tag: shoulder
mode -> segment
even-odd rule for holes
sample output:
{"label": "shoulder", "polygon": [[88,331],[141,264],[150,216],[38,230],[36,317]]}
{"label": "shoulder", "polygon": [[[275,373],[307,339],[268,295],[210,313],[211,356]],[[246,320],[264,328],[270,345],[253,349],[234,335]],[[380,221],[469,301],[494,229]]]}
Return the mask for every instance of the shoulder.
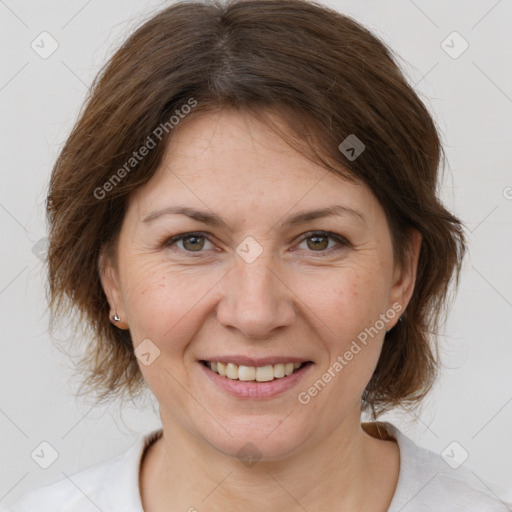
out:
{"label": "shoulder", "polygon": [[139,438],[125,453],[65,477],[54,483],[26,492],[11,506],[7,509],[0,509],[0,512],[93,512],[115,510],[121,510],[128,512],[142,512],[138,482],[138,475],[140,459],[147,444],[158,431],[154,431]]}
{"label": "shoulder", "polygon": [[391,436],[396,439],[400,450],[400,468],[398,484],[390,507],[388,512],[425,512],[434,510],[440,512],[512,512],[512,490],[501,489],[496,485],[485,483],[473,471],[461,466],[454,469],[445,461],[441,455],[419,446],[392,424],[385,422],[381,422]]}
{"label": "shoulder", "polygon": [[117,457],[104,462],[61,479],[54,483],[31,490],[22,495],[20,499],[11,506],[7,512],[56,512],[81,511],[86,512],[99,510],[95,504],[105,485],[111,478],[113,471],[119,464],[121,457]]}

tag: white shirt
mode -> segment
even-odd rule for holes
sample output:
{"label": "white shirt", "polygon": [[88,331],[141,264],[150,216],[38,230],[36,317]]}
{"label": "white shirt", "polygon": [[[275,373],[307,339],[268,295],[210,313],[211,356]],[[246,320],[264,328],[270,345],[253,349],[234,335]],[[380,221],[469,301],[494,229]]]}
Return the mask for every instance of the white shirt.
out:
{"label": "white shirt", "polygon": [[[389,422],[362,423],[364,430],[373,430],[377,424],[380,430],[385,429],[384,437],[396,439],[400,452],[400,466],[398,483],[388,512],[512,512],[512,491],[501,489],[497,492],[495,484],[492,491],[471,471],[462,467],[453,470],[440,455],[417,445]],[[139,468],[145,449],[162,435],[162,428],[143,435],[123,454],[71,475],[71,481],[66,478],[52,484],[27,492],[9,509],[1,509],[7,512],[99,512],[143,512],[139,487]]]}

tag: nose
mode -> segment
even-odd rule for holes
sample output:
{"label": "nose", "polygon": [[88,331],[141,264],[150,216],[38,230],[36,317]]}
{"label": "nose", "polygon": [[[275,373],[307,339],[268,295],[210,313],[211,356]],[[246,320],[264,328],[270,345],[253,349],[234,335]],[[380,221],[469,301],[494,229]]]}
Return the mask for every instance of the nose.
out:
{"label": "nose", "polygon": [[217,319],[225,327],[234,328],[242,332],[247,339],[267,339],[272,336],[273,331],[292,325],[295,317],[294,294],[284,279],[282,267],[272,263],[272,255],[266,256],[264,251],[254,262],[248,263],[238,256],[235,261],[235,268],[225,276],[222,282],[222,298],[217,308]]}

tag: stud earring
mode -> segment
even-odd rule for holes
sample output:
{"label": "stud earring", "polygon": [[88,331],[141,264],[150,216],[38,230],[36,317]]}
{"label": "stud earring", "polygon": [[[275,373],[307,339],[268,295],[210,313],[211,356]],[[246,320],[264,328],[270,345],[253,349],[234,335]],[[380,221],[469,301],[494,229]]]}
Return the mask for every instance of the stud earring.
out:
{"label": "stud earring", "polygon": [[120,317],[116,314],[118,313],[115,313],[112,318],[114,318],[112,319],[116,322],[119,322],[120,321]]}

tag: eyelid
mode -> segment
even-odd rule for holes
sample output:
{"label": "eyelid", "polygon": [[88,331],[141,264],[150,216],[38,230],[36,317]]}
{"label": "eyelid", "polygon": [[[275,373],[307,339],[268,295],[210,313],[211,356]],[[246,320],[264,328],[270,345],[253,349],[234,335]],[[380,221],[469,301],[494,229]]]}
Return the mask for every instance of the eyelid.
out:
{"label": "eyelid", "polygon": [[[211,243],[214,244],[210,238],[212,235],[208,233],[204,232],[197,232],[185,232],[171,237],[165,238],[163,242],[163,246],[166,247],[176,245],[180,241],[186,238],[197,236],[195,237],[203,237]],[[190,254],[194,254],[194,251],[184,251]],[[205,251],[197,251],[198,255],[199,254]]]}
{"label": "eyelid", "polygon": [[348,245],[349,243],[347,239],[341,235],[338,234],[333,232],[322,230],[314,230],[305,233],[301,235],[301,240],[303,240],[317,235],[320,236],[326,236]]}
{"label": "eyelid", "polygon": [[317,230],[315,231],[310,231],[302,234],[300,239],[298,243],[299,244],[311,237],[318,236],[330,238],[338,243],[339,246],[332,247],[326,250],[322,251],[306,251],[312,254],[316,253],[320,256],[326,256],[332,252],[339,250],[344,247],[351,247],[351,243],[343,236],[333,232],[322,230]]}

